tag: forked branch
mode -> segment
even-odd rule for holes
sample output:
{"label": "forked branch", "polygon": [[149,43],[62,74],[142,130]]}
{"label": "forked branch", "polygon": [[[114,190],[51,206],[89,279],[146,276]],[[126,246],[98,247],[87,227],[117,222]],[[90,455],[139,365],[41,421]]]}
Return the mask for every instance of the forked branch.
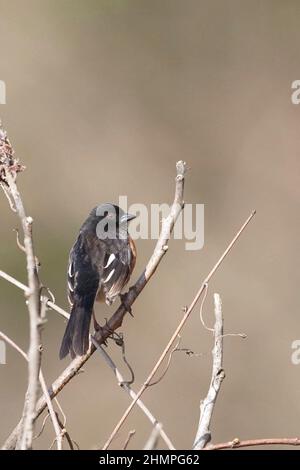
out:
{"label": "forked branch", "polygon": [[27,217],[20,193],[19,193],[16,182],[17,175],[23,168],[15,157],[14,152],[6,133],[2,128],[0,123],[0,183],[10,203],[10,207],[16,212],[20,220],[23,232],[24,240],[24,248],[27,264],[28,290],[26,293],[29,315],[30,331],[30,335],[28,357],[28,386],[25,398],[22,419],[22,424],[18,437],[17,448],[21,450],[32,449],[32,444],[36,405],[39,391],[39,378],[42,348],[41,343],[40,292],[40,284],[37,269],[32,237],[32,225],[33,221],[31,217]]}

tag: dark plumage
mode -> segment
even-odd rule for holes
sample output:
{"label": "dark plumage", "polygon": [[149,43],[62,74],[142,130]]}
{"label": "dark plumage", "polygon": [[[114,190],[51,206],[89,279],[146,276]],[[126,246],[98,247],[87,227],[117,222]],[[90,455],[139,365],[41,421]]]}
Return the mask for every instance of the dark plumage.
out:
{"label": "dark plumage", "polygon": [[135,264],[136,253],[134,243],[128,233],[128,222],[135,217],[125,213],[117,206],[108,203],[94,208],[82,226],[77,239],[70,252],[68,274],[68,296],[71,307],[71,313],[62,342],[59,355],[62,360],[69,352],[72,358],[86,353],[89,346],[89,329],[95,301],[104,300],[109,306],[121,292],[129,279]]}

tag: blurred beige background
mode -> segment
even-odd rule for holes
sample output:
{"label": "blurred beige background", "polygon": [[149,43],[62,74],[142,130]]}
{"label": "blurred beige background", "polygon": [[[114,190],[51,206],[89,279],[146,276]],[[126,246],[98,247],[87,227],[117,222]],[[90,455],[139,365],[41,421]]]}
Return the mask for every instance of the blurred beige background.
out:
{"label": "blurred beige background", "polygon": [[[186,184],[185,202],[205,203],[205,245],[202,251],[186,252],[182,241],[174,241],[157,274],[134,305],[135,318],[126,318],[122,330],[126,335],[127,354],[136,374],[136,389],[143,382],[182,316],[181,308],[191,301],[200,283],[245,218],[256,207],[257,216],[212,281],[205,309],[208,324],[213,320],[212,295],[215,290],[222,295],[226,333],[245,332],[249,338],[227,337],[225,343],[225,379],[212,422],[213,443],[237,438],[284,437],[299,435],[300,393],[300,367],[291,363],[291,342],[300,338],[298,245],[300,236],[299,207],[300,131],[300,106],[291,105],[291,82],[300,78],[300,3],[296,0],[161,1],[131,0],[26,0],[0,0],[0,35],[1,49],[0,78],[7,84],[7,104],[0,106],[1,117],[19,156],[28,169],[18,180],[28,212],[33,216],[36,250],[42,264],[41,279],[55,293],[58,304],[66,307],[65,276],[68,252],[87,213],[97,202],[117,201],[120,194],[128,195],[129,203],[171,202],[173,195],[175,161],[185,158],[190,168]],[[212,344],[210,334],[201,327],[197,308],[182,335],[182,345],[204,355],[190,358],[178,352],[165,379],[145,394],[145,402],[160,420],[178,448],[190,448],[196,431],[200,398],[204,397],[210,380]],[[102,445],[129,402],[100,356],[94,355],[81,373],[59,396],[68,419],[67,429],[83,449]],[[0,365],[0,440],[5,439],[20,417],[26,385],[26,369],[23,360],[13,350],[7,349],[7,366]],[[26,349],[28,344],[28,320],[22,292],[0,279],[0,328]],[[0,198],[0,268],[26,283],[24,256],[16,247],[14,229],[18,224],[3,194]],[[42,368],[49,383],[68,365],[57,358],[65,324],[56,313],[49,311],[44,335],[45,349]],[[130,448],[142,447],[152,428],[138,408],[131,416],[113,444],[114,449],[122,446],[130,429],[137,430]],[[137,241],[139,256],[134,279],[139,275],[153,249],[154,240]],[[49,448],[53,435],[50,421],[43,435],[35,444],[37,448]],[[121,365],[120,352],[110,344],[109,350]],[[112,313],[105,308],[97,307],[99,319]]]}

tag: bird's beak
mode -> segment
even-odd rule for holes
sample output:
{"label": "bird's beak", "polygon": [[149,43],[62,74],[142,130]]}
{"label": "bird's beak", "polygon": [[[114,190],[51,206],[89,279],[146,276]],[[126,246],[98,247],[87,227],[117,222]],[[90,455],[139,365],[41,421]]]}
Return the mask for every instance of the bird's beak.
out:
{"label": "bird's beak", "polygon": [[136,215],[132,215],[132,214],[127,213],[123,215],[122,214],[121,220],[120,218],[121,223],[126,223],[136,218]]}

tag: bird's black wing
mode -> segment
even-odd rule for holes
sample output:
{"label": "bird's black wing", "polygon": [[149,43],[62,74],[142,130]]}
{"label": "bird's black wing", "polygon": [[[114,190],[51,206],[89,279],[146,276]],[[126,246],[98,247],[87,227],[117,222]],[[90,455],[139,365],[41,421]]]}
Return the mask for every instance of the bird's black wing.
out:
{"label": "bird's black wing", "polygon": [[95,257],[99,256],[98,247],[93,245],[93,242],[81,233],[70,252],[68,274],[68,296],[71,306],[71,312],[70,317],[61,346],[60,357],[64,357],[70,352],[71,356],[82,355],[87,351],[89,343],[89,328],[95,299],[99,285],[100,274],[94,261]]}
{"label": "bird's black wing", "polygon": [[82,234],[80,234],[73,247],[70,253],[68,271],[68,298],[71,306],[82,303],[85,297],[96,295],[99,283],[99,270],[95,261],[98,256],[98,245],[93,247],[93,244],[87,237]]}

